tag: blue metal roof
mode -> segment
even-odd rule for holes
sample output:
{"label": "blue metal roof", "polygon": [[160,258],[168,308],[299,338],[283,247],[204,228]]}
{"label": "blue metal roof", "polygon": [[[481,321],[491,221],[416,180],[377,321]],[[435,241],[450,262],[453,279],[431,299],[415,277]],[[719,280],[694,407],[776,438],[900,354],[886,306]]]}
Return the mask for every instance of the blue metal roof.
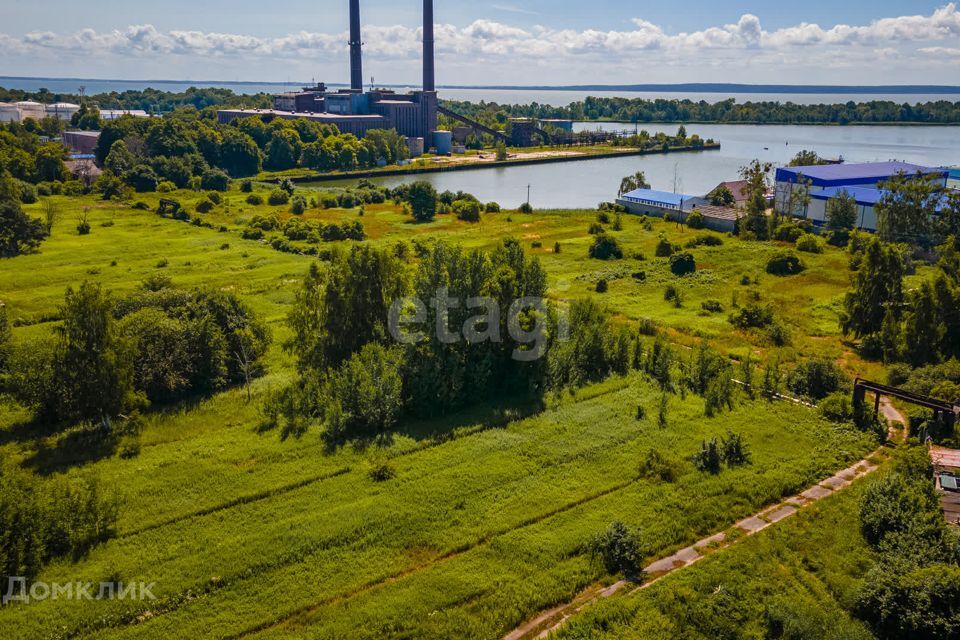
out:
{"label": "blue metal roof", "polygon": [[852,185],[875,185],[880,182],[890,179],[900,173],[909,175],[918,173],[931,174],[945,174],[944,170],[930,168],[903,162],[884,162],[880,163],[850,164],[825,165],[796,167],[785,167],[776,170],[776,182],[796,182],[798,175],[802,175],[805,179],[811,181],[813,186],[824,187]]}
{"label": "blue metal roof", "polygon": [[810,193],[811,198],[819,200],[829,200],[839,196],[841,193],[845,192],[854,197],[858,205],[874,206],[882,197],[885,192],[879,189],[866,187],[829,187],[821,191]]}
{"label": "blue metal roof", "polygon": [[679,194],[649,189],[637,189],[621,196],[623,199],[632,200],[642,200],[680,207],[684,201],[691,199],[694,196],[690,196],[683,194]]}

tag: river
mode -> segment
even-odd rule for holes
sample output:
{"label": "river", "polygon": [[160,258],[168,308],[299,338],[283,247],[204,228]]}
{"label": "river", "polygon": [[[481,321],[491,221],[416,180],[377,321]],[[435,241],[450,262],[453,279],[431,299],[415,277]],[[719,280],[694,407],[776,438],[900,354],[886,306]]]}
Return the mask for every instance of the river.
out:
{"label": "river", "polygon": [[[954,166],[960,163],[960,127],[849,126],[845,127],[810,126],[688,125],[688,134],[719,140],[722,150],[592,160],[578,162],[493,168],[489,169],[373,179],[375,183],[390,186],[417,180],[428,180],[439,190],[468,191],[484,201],[496,201],[506,207],[516,207],[525,200],[529,184],[532,204],[538,208],[593,208],[600,202],[614,199],[622,177],[643,170],[653,188],[702,196],[723,181],[737,179],[739,168],[756,158],[782,167],[801,149],[813,150],[825,157],[842,157],[848,162],[900,160],[928,166]],[[578,122],[577,129],[625,126]],[[677,129],[672,126],[645,126],[651,133],[662,130],[672,133]],[[352,180],[325,184],[349,186]]]}

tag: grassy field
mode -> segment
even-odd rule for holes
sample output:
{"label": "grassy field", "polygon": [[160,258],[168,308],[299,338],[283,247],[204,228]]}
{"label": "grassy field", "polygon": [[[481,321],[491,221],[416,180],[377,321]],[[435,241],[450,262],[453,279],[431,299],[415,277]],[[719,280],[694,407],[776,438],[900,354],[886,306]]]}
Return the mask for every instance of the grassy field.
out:
{"label": "grassy field", "polygon": [[864,576],[877,560],[857,530],[858,504],[862,489],[861,485],[824,500],[783,523],[634,594],[597,605],[556,633],[559,640],[625,639],[629,638],[709,640],[716,638],[739,639],[769,637],[868,640],[874,637],[862,622],[851,617],[850,610]]}
{"label": "grassy field", "polygon": [[[659,391],[639,376],[615,379],[550,400],[544,410],[510,399],[435,421],[405,422],[383,448],[326,450],[315,432],[294,440],[265,429],[259,406],[265,394],[291,379],[292,362],[279,346],[287,335],[283,320],[312,257],[280,252],[239,235],[251,217],[283,208],[245,205],[245,194],[233,191],[224,205],[203,216],[213,230],[90,198],[56,198],[62,217],[39,254],[0,261],[0,295],[9,308],[17,342],[27,343],[52,331],[65,288],[92,279],[123,295],[153,274],[167,273],[177,286],[207,286],[233,290],[269,321],[275,337],[266,375],[255,382],[250,404],[239,389],[148,413],[140,455],[125,460],[111,451],[80,450],[67,435],[31,433],[23,410],[8,403],[0,408],[0,455],[40,474],[95,474],[125,497],[117,537],[77,562],[53,562],[37,579],[52,582],[103,581],[156,582],[157,602],[57,600],[0,609],[3,637],[169,638],[174,637],[495,638],[544,607],[561,602],[604,575],[584,550],[587,540],[617,518],[644,530],[648,557],[660,557],[833,473],[870,450],[873,444],[864,434],[825,423],[806,407],[744,400],[731,412],[707,420],[700,397],[672,397],[667,428],[656,426]],[[360,219],[374,244],[443,238],[469,246],[490,247],[503,238],[517,238],[542,259],[557,301],[597,294],[625,322],[653,318],[677,343],[692,345],[704,338],[730,354],[764,356],[774,350],[763,335],[732,330],[725,313],[704,315],[699,302],[715,298],[730,309],[734,298],[772,303],[793,334],[792,346],[777,350],[785,360],[821,354],[844,362],[852,372],[868,372],[838,335],[836,313],[849,278],[843,252],[804,256],[810,269],[803,275],[785,280],[762,273],[766,258],[779,247],[725,237],[722,247],[694,249],[700,272],[680,280],[653,254],[659,232],[681,245],[700,233],[655,221],[650,230],[629,215],[616,235],[629,253],[647,256],[603,263],[588,258],[590,212],[504,212],[470,225],[445,215],[428,224],[414,224],[389,203],[358,210],[310,210],[302,217],[329,222]],[[688,460],[703,440],[730,431],[742,432],[754,456],[752,465],[710,476],[696,472]],[[638,477],[637,465],[652,448],[685,465],[676,483],[658,483]],[[372,465],[386,458],[397,470],[397,478],[378,484],[367,475]],[[663,301],[663,290],[669,283],[683,289],[685,302],[679,309]],[[79,237],[73,228],[84,209],[89,209],[92,235]],[[199,193],[171,193],[193,211]],[[607,295],[592,293],[600,277],[611,281]],[[635,420],[638,404],[653,418]],[[140,199],[154,208],[159,196],[143,195]],[[631,276],[642,269],[645,283]]]}

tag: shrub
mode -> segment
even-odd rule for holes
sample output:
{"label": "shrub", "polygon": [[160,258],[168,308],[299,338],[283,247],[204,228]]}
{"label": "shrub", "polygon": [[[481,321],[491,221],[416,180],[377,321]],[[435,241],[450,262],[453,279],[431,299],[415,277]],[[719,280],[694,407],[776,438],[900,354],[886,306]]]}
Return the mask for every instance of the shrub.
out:
{"label": "shrub", "polygon": [[460,220],[468,222],[479,222],[481,213],[481,207],[480,203],[474,200],[457,200],[452,205],[452,209],[455,214]]}
{"label": "shrub", "polygon": [[561,246],[559,242],[555,242],[553,250],[553,254],[557,254],[561,253]]}
{"label": "shrub", "polygon": [[201,176],[200,183],[200,188],[204,190],[210,190],[224,192],[229,189],[230,179],[227,173],[219,169],[212,168],[204,171]]}
{"label": "shrub", "polygon": [[682,277],[696,272],[696,264],[694,256],[688,252],[673,254],[670,258],[670,269],[673,274]]}
{"label": "shrub", "polygon": [[165,180],[160,182],[157,186],[156,191],[159,193],[170,193],[177,190],[176,184],[170,181]]}
{"label": "shrub", "polygon": [[729,320],[731,324],[740,329],[763,328],[772,324],[774,320],[773,308],[769,306],[763,306],[758,303],[752,303],[742,308],[730,316]]}
{"label": "shrub", "polygon": [[694,229],[703,229],[705,225],[705,217],[700,213],[694,210],[687,218],[686,223],[689,228]]}
{"label": "shrub", "polygon": [[768,274],[780,276],[787,276],[796,275],[803,272],[806,268],[805,264],[793,252],[778,252],[767,261],[766,269]]}
{"label": "shrub", "polygon": [[253,181],[248,179],[242,181],[240,185],[240,191],[244,193],[252,193],[254,186]]}
{"label": "shrub", "polygon": [[330,209],[337,208],[339,204],[337,197],[333,194],[328,192],[324,192],[320,197],[320,206],[324,209]]}
{"label": "shrub", "polygon": [[714,300],[706,300],[701,303],[702,310],[708,313],[722,313],[724,310],[724,305],[720,301]]}
{"label": "shrub", "polygon": [[246,203],[254,206],[258,206],[262,205],[264,201],[262,196],[255,194],[249,194],[246,199]]}
{"label": "shrub", "polygon": [[714,474],[721,472],[722,455],[720,446],[716,437],[703,442],[700,450],[694,455],[693,462],[698,471]]}
{"label": "shrub", "polygon": [[818,400],[824,398],[846,387],[849,381],[847,376],[844,372],[835,362],[824,359],[812,359],[801,363],[790,373],[787,379],[787,385],[790,390],[801,396]]}
{"label": "shrub", "polygon": [[820,241],[814,234],[805,234],[797,240],[796,245],[798,251],[815,254],[821,254],[824,250]]}
{"label": "shrub", "polygon": [[268,203],[273,206],[285,205],[289,203],[290,195],[287,191],[280,189],[275,189],[268,195]]}
{"label": "shrub", "polygon": [[724,462],[730,467],[742,466],[748,464],[750,460],[750,453],[748,448],[743,439],[741,434],[728,432],[727,436],[721,440],[721,454]]}
{"label": "shrub", "polygon": [[642,575],[641,566],[644,555],[639,535],[620,521],[614,521],[607,530],[593,538],[588,546],[592,556],[601,558],[606,571],[611,574],[623,574],[626,579],[635,580]]}
{"label": "shrub", "polygon": [[372,464],[368,472],[368,477],[373,481],[378,483],[388,481],[396,477],[396,471],[389,461],[379,461]]}
{"label": "shrub", "polygon": [[290,208],[290,212],[294,215],[301,215],[305,213],[307,206],[307,202],[304,196],[298,194],[292,197]]}
{"label": "shrub", "polygon": [[223,199],[220,193],[215,191],[211,191],[206,194],[206,198],[211,202],[216,205],[222,205]]}
{"label": "shrub", "polygon": [[674,251],[674,246],[665,236],[661,234],[656,245],[655,254],[656,257],[669,257],[673,255]]}
{"label": "shrub", "polygon": [[723,240],[718,236],[711,234],[701,234],[687,242],[686,247],[690,249],[703,246],[714,247],[723,245]]}
{"label": "shrub", "polygon": [[609,287],[608,283],[606,279],[600,279],[596,285],[596,292],[601,294],[607,292]]}
{"label": "shrub", "polygon": [[524,214],[529,214],[533,213],[533,208],[531,204],[524,202],[526,203],[521,204],[517,211]]}
{"label": "shrub", "polygon": [[681,466],[678,462],[668,459],[656,450],[652,449],[647,452],[638,469],[638,476],[643,479],[672,483],[678,479],[682,472]]}
{"label": "shrub", "polygon": [[485,213],[499,213],[501,210],[501,206],[496,202],[488,202],[484,207]]}
{"label": "shrub", "polygon": [[591,258],[603,260],[618,259],[623,259],[623,251],[619,244],[615,238],[605,233],[600,233],[595,236],[592,244],[589,250],[589,254]]}
{"label": "shrub", "polygon": [[852,402],[848,394],[840,392],[830,394],[826,397],[818,404],[818,408],[820,415],[831,422],[840,423],[850,423],[853,419],[853,409]]}
{"label": "shrub", "polygon": [[795,243],[805,232],[796,224],[789,222],[778,225],[773,234],[773,239],[784,242]]}
{"label": "shrub", "polygon": [[214,203],[209,200],[201,200],[196,206],[196,212],[203,214],[208,213],[214,209]]}
{"label": "shrub", "polygon": [[597,235],[605,232],[604,227],[598,222],[591,222],[588,228],[588,234],[593,235]]}

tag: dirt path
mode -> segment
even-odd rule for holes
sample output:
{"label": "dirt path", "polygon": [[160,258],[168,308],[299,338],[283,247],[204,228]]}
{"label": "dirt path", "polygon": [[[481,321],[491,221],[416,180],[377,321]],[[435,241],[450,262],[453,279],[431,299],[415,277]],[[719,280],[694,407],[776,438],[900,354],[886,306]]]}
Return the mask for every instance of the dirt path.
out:
{"label": "dirt path", "polygon": [[[730,529],[702,539],[668,557],[655,561],[644,569],[647,578],[643,584],[638,586],[623,580],[606,587],[595,585],[582,592],[570,602],[546,611],[504,636],[502,640],[524,640],[545,638],[564,625],[566,621],[597,601],[608,598],[629,588],[628,595],[644,589],[666,576],[691,565],[711,554],[728,548],[740,541],[792,516],[802,509],[848,487],[854,482],[878,470],[878,465],[870,461],[885,452],[882,447],[853,465],[803,491],[734,524]],[[906,424],[906,418],[884,397],[880,408],[890,427],[890,439],[895,440],[901,435],[892,427],[895,422]]]}

